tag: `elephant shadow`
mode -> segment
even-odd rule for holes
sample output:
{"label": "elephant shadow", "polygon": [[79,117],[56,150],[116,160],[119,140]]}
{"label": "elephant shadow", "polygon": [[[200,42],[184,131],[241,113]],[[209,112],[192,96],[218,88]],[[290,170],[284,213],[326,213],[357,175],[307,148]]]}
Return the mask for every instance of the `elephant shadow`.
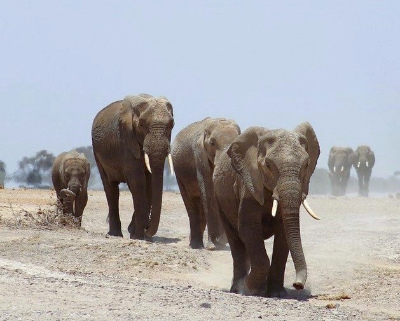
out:
{"label": "elephant shadow", "polygon": [[181,241],[181,239],[180,238],[168,237],[157,236],[153,236],[151,242],[158,243],[168,244],[177,243]]}
{"label": "elephant shadow", "polygon": [[317,296],[311,294],[311,290],[309,289],[304,289],[300,290],[285,288],[287,292],[287,296],[282,299],[288,299],[300,301],[304,302],[310,300],[308,299],[312,298]]}

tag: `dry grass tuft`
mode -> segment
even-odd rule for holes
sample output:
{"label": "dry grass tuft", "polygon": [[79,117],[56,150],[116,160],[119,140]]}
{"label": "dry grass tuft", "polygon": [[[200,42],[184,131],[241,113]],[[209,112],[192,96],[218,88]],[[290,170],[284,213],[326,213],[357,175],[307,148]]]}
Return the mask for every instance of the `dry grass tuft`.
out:
{"label": "dry grass tuft", "polygon": [[351,297],[349,295],[345,294],[341,293],[343,294],[333,295],[328,295],[326,294],[322,295],[318,295],[316,298],[316,299],[321,300],[327,300],[332,301],[330,300],[337,301],[341,301],[349,299],[351,299]]}
{"label": "dry grass tuft", "polygon": [[0,224],[12,228],[25,228],[40,229],[53,230],[62,228],[69,229],[80,229],[80,219],[70,215],[63,214],[62,205],[58,202],[55,204],[49,204],[48,208],[43,209],[39,207],[36,212],[26,211],[28,210],[23,209],[16,211],[10,203],[10,207],[12,212],[12,217],[7,219],[0,217]]}
{"label": "dry grass tuft", "polygon": [[327,309],[333,309],[337,307],[337,305],[333,303],[328,303],[326,306]]}

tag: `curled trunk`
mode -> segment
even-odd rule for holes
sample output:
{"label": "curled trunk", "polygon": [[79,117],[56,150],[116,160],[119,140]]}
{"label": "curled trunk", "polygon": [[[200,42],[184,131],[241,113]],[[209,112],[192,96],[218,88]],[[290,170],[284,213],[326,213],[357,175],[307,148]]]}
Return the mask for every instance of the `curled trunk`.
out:
{"label": "curled trunk", "polygon": [[307,267],[302,246],[300,233],[299,210],[301,203],[301,199],[302,191],[300,181],[291,179],[282,179],[278,182],[279,204],[281,211],[286,237],[291,255],[293,260],[296,272],[296,279],[293,285],[297,289],[303,289],[307,278]]}

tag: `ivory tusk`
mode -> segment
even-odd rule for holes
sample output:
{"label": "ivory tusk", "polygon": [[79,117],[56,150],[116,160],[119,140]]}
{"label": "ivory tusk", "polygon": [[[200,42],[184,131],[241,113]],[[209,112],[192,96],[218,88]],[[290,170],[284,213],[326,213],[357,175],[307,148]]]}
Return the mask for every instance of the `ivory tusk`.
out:
{"label": "ivory tusk", "polygon": [[171,154],[168,154],[168,160],[170,168],[171,175],[174,176],[174,169],[173,165],[172,158]]}
{"label": "ivory tusk", "polygon": [[368,169],[369,166],[368,162],[366,162],[366,166]]}
{"label": "ivory tusk", "polygon": [[272,209],[271,213],[274,218],[276,215],[277,210],[278,206],[278,202],[275,198],[273,201]]}
{"label": "ivory tusk", "polygon": [[334,172],[336,172],[336,167],[333,168]]}
{"label": "ivory tusk", "polygon": [[342,165],[341,170],[342,173],[344,169],[344,168]]}
{"label": "ivory tusk", "polygon": [[306,200],[304,199],[302,203],[304,207],[311,217],[312,217],[317,220],[321,220],[314,212],[311,208]]}
{"label": "ivory tusk", "polygon": [[152,173],[150,165],[149,156],[145,153],[144,155],[145,159],[145,163],[147,168],[150,173]]}
{"label": "ivory tusk", "polygon": [[360,166],[360,162],[358,162],[357,166],[359,169]]}

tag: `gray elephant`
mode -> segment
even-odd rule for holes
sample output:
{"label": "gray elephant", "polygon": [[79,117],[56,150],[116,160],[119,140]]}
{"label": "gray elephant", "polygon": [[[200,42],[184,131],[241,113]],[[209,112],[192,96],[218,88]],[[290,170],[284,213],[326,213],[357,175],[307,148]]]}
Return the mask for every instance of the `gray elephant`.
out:
{"label": "gray elephant", "polygon": [[369,183],[373,167],[375,163],[375,157],[374,153],[369,146],[362,145],[357,147],[354,159],[353,164],[356,170],[358,178],[359,190],[359,195],[368,197],[369,193]]}
{"label": "gray elephant", "polygon": [[346,193],[347,184],[350,176],[350,172],[353,164],[355,155],[353,150],[348,147],[341,147],[333,146],[330,151],[328,161],[328,166],[330,171],[330,175],[329,173],[331,183],[332,195],[337,196],[344,196]]}
{"label": "gray elephant", "polygon": [[240,128],[234,121],[221,118],[214,119],[210,118],[206,118],[201,121],[193,123],[182,130],[178,133],[172,145],[172,158],[179,188],[189,217],[190,227],[190,248],[204,248],[203,237],[206,224],[208,229],[209,241],[207,248],[211,249],[224,247],[227,241],[220,220],[213,186],[212,177],[214,165],[218,160],[222,152],[228,148],[232,142],[240,133]]}
{"label": "gray elephant", "polygon": [[55,158],[52,169],[52,179],[56,194],[63,207],[64,214],[72,214],[79,219],[79,224],[81,224],[82,216],[84,209],[86,206],[88,199],[87,189],[90,176],[90,164],[83,153],[79,153],[74,150],[62,153]]}
{"label": "gray elephant", "polygon": [[[233,141],[227,152],[222,154],[215,166],[213,178],[215,191],[220,210],[221,219],[230,245],[233,262],[233,276],[231,292],[249,295],[285,296],[284,275],[289,250],[296,270],[296,279],[293,285],[296,289],[303,289],[307,276],[307,268],[302,246],[300,233],[299,210],[301,203],[314,219],[319,219],[311,209],[306,200],[308,194],[310,178],[315,169],[320,152],[319,144],[314,131],[310,124],[306,122],[296,127],[294,131],[280,130],[270,130],[260,127],[250,127]],[[274,236],[273,252],[271,264],[266,252],[264,240]]]}
{"label": "gray elephant", "polygon": [[[173,108],[170,102],[164,97],[155,97],[145,94],[134,96],[127,96],[122,100],[112,103],[97,114],[93,122],[92,131],[92,141],[94,154],[106,194],[109,210],[109,230],[108,235],[122,237],[121,223],[119,213],[119,183],[126,182],[133,197],[134,211],[128,230],[131,238],[138,239],[150,238],[156,234],[159,225],[162,201],[164,161],[170,151],[171,132],[174,125]],[[171,167],[173,162],[169,156]]]}

